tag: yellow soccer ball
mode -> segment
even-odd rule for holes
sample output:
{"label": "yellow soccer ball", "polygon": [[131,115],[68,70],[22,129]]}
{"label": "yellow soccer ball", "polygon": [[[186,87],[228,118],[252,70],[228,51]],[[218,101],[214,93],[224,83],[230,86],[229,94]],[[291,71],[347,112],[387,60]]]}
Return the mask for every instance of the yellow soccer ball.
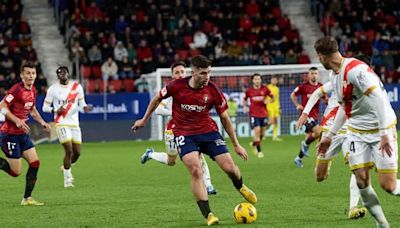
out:
{"label": "yellow soccer ball", "polygon": [[255,206],[249,203],[245,202],[244,202],[237,205],[234,210],[234,218],[237,224],[249,224],[255,222],[257,218],[257,212]]}

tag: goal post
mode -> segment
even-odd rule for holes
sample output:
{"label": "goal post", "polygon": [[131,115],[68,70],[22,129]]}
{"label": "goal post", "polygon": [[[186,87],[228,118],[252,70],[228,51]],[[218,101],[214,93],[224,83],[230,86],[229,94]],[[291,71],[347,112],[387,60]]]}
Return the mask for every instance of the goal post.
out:
{"label": "goal post", "polygon": [[[278,122],[280,135],[295,135],[302,134],[304,130],[299,130],[295,129],[295,123],[299,114],[290,99],[290,94],[296,86],[305,81],[309,68],[313,67],[317,67],[320,74],[319,81],[322,83],[328,81],[328,71],[324,69],[321,64],[288,64],[286,65],[249,66],[212,67],[211,74],[211,81],[215,82],[224,94],[227,100],[230,96],[238,105],[238,112],[236,117],[233,122],[238,137],[247,137],[251,136],[251,131],[248,113],[243,113],[242,102],[245,90],[250,86],[250,77],[255,73],[261,74],[263,79],[263,84],[269,84],[272,76],[278,77],[278,86],[280,90],[280,97],[281,115]],[[160,68],[147,76],[151,89],[152,95],[161,90],[171,79],[171,70],[168,68]],[[156,140],[162,140],[166,120],[161,116],[153,115],[151,122],[151,139]],[[222,127],[218,117],[214,110],[211,112],[219,127],[222,134],[227,135],[222,131]],[[272,129],[267,129],[266,136],[272,135]],[[190,75],[191,69],[186,68],[187,75]]]}

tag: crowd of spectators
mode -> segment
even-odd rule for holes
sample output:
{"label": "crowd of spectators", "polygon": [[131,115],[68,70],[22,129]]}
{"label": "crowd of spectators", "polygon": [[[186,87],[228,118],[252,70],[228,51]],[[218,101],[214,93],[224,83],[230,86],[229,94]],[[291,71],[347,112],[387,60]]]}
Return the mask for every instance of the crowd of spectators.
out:
{"label": "crowd of spectators", "polygon": [[[263,0],[243,0],[233,1],[205,0],[176,0],[172,1],[150,0],[124,1],[96,0],[57,0],[58,4],[55,8],[55,13],[59,19],[59,26],[61,33],[65,35],[65,43],[70,52],[70,61],[76,61],[85,66],[101,66],[101,73],[102,77],[124,80],[129,79],[138,79],[143,74],[149,73],[160,67],[169,67],[173,61],[179,60],[189,62],[191,57],[198,54],[202,54],[212,59],[214,66],[287,64],[304,63],[309,63],[310,59],[303,50],[299,32],[293,27],[289,18],[282,14],[278,0],[267,1]],[[97,78],[99,69],[95,68],[86,76],[90,78]],[[109,65],[109,61],[115,62],[117,71],[114,64]]]}
{"label": "crowd of spectators", "polygon": [[0,1],[0,96],[4,96],[11,86],[20,80],[19,73],[21,64],[27,61],[29,61],[37,64],[37,79],[35,85],[40,95],[43,94],[47,91],[47,81],[43,74],[35,51],[32,46],[31,31],[30,27],[26,19],[22,15],[23,6],[20,0],[10,0],[8,1]]}
{"label": "crowd of spectators", "polygon": [[339,41],[340,48],[340,52],[346,56],[354,56],[360,54],[366,54],[371,56],[371,64],[375,71],[385,83],[400,83],[400,5],[398,1],[394,0],[388,0],[384,1],[376,0],[367,1],[359,0],[348,0],[344,1],[336,0],[331,1],[325,0],[311,0],[313,12],[317,15],[317,19],[320,23],[321,29],[325,34],[333,36]]}

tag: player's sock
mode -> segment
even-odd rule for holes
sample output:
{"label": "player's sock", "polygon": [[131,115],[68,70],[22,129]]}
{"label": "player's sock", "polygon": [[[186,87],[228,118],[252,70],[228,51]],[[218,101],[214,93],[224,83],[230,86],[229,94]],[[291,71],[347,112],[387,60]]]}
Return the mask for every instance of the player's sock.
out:
{"label": "player's sock", "polygon": [[278,124],[274,124],[273,127],[273,138],[278,138]]}
{"label": "player's sock", "polygon": [[233,177],[232,179],[231,177],[233,184],[238,191],[243,185],[243,181],[241,176],[240,179],[235,179],[235,177]]}
{"label": "player's sock", "polygon": [[375,219],[378,223],[382,224],[387,223],[387,221],[381,206],[380,205],[379,201],[375,192],[371,185],[363,189],[360,189],[360,194],[364,205]]}
{"label": "player's sock", "polygon": [[208,165],[204,157],[205,156],[200,156],[201,165],[203,173],[203,181],[206,187],[208,187],[212,185],[211,182],[210,174],[209,170]]}
{"label": "player's sock", "polygon": [[211,211],[209,205],[209,204],[208,200],[200,200],[198,201],[197,202],[199,208],[200,208],[202,215],[203,213],[204,218],[208,219],[207,218],[208,215]]}
{"label": "player's sock", "polygon": [[261,152],[261,145],[260,141],[254,141],[254,145],[256,146],[258,152]]}
{"label": "player's sock", "polygon": [[306,139],[305,143],[308,145],[309,145],[317,139],[311,136],[310,136]]}
{"label": "player's sock", "polygon": [[15,177],[19,176],[14,172],[12,171],[10,166],[7,160],[6,160],[2,158],[0,158],[0,169],[3,170],[11,176]]}
{"label": "player's sock", "polygon": [[400,179],[397,179],[397,182],[395,190],[394,190],[390,193],[397,196],[400,196]]}
{"label": "player's sock", "polygon": [[154,153],[150,153],[149,157],[152,159],[164,164],[168,164],[168,157],[167,153],[163,152],[152,152]]}
{"label": "player's sock", "polygon": [[65,181],[66,180],[72,178],[71,168],[69,169],[64,169],[63,171]]}
{"label": "player's sock", "polygon": [[350,205],[349,209],[351,209],[357,207],[360,197],[360,191],[357,185],[356,179],[354,174],[351,175],[351,176],[349,188],[350,192]]}
{"label": "player's sock", "polygon": [[301,149],[297,157],[297,158],[302,159],[304,157],[304,153],[302,151]]}
{"label": "player's sock", "polygon": [[26,186],[24,196],[24,198],[26,198],[30,197],[35,185],[37,179],[37,175],[40,164],[40,161],[38,160],[35,161],[29,164],[29,167],[26,176]]}

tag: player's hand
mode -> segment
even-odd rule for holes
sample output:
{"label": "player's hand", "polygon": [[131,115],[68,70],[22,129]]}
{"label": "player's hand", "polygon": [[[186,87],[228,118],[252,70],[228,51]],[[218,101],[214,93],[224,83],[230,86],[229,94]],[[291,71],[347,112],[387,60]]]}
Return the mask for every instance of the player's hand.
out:
{"label": "player's hand", "polygon": [[243,106],[243,113],[247,113],[248,111],[248,110],[247,106]]}
{"label": "player's hand", "polygon": [[297,105],[296,108],[298,111],[303,111],[304,109],[305,108],[301,105]]}
{"label": "player's hand", "polygon": [[92,105],[88,105],[88,106],[83,107],[83,111],[86,113],[92,111],[93,110],[93,106]]}
{"label": "player's hand", "polygon": [[22,129],[26,132],[29,132],[30,128],[25,122],[25,121],[22,120],[18,118],[16,118],[16,122],[15,123],[17,127]]}
{"label": "player's hand", "polygon": [[64,110],[66,110],[64,106],[61,106],[56,112],[57,115],[60,115],[66,111]]}
{"label": "player's hand", "polygon": [[302,113],[298,120],[296,124],[296,128],[299,129],[306,123],[308,116],[307,114],[303,113]]}
{"label": "player's hand", "polygon": [[322,137],[321,141],[318,143],[317,148],[317,154],[320,155],[325,155],[328,149],[331,144],[332,140],[330,137]]}
{"label": "player's hand", "polygon": [[248,155],[246,151],[241,145],[236,145],[238,146],[234,146],[234,149],[237,154],[244,160],[247,161],[248,157]]}
{"label": "player's hand", "polygon": [[385,152],[390,158],[392,155],[393,149],[390,144],[389,142],[389,138],[388,135],[384,135],[382,137],[381,135],[380,146],[379,150],[380,149],[382,153],[382,156],[384,156]]}
{"label": "player's hand", "polygon": [[40,125],[42,125],[44,131],[49,133],[51,129],[50,125],[48,123],[44,122]]}
{"label": "player's hand", "polygon": [[135,122],[132,126],[131,129],[133,132],[136,132],[138,129],[143,128],[146,123],[146,121],[142,119],[140,119],[136,121]]}

